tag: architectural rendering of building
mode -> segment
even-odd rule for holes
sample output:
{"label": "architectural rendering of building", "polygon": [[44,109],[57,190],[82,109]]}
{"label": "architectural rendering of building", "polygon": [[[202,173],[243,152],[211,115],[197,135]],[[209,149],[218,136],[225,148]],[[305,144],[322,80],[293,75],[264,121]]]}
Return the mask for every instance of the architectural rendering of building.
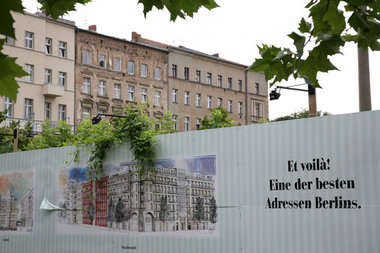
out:
{"label": "architectural rendering of building", "polygon": [[[210,217],[216,217],[216,202],[215,176],[210,174],[192,173],[185,169],[164,167],[159,165],[155,165],[155,174],[149,176],[139,177],[138,168],[135,164],[127,163],[121,163],[118,169],[95,181],[71,182],[64,188],[64,207],[79,207],[61,219],[61,223],[91,225],[129,231],[142,232],[152,232],[198,230],[206,230],[210,223],[217,223]],[[81,185],[82,191],[72,192]],[[82,223],[78,218],[73,219],[74,215],[82,218]],[[81,201],[82,207],[77,206]]]}
{"label": "architectural rendering of building", "polygon": [[52,126],[56,126],[58,121],[66,121],[69,125],[74,125],[74,82],[75,78],[74,74],[75,26],[74,22],[62,19],[53,20],[47,17],[42,13],[33,14],[27,13],[24,15],[17,13],[13,13],[16,40],[7,36],[3,52],[11,57],[17,57],[16,62],[30,75],[16,79],[20,87],[17,97],[17,102],[5,97],[0,97],[0,110],[8,109],[8,117],[5,124],[10,124],[11,121],[20,121],[22,127],[27,121],[31,121],[34,131],[41,131],[41,123],[48,118]]}
{"label": "architectural rendering of building", "polygon": [[76,101],[75,105],[76,123],[79,123],[83,119],[102,113],[112,114],[129,104],[134,105],[140,102],[149,105],[148,113],[151,118],[162,118],[164,112],[168,109],[167,94],[167,89],[168,77],[167,73],[168,65],[168,53],[167,49],[137,43],[100,34],[96,32],[96,26],[90,26],[89,30],[77,29],[76,36]]}
{"label": "architectural rendering of building", "polygon": [[18,209],[17,200],[12,192],[9,189],[5,195],[1,196],[0,197],[0,230],[16,230],[17,228],[16,222],[17,222]]}

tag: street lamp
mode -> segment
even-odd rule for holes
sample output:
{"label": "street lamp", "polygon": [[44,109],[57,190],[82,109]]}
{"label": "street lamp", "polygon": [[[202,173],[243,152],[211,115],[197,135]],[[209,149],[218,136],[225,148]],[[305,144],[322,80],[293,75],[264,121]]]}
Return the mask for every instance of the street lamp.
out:
{"label": "street lamp", "polygon": [[[270,100],[278,100],[281,94],[280,93],[281,89],[285,89],[299,91],[308,92],[309,100],[309,117],[316,117],[317,115],[316,96],[315,88],[312,85],[308,84],[308,89],[303,89],[293,88],[293,87],[301,85],[305,85],[307,83],[302,83],[304,84],[300,84],[286,87],[284,86],[278,86],[273,90],[269,93]],[[277,90],[279,87],[279,92],[277,92]]]}
{"label": "street lamp", "polygon": [[93,119],[91,120],[93,125],[97,124],[102,120],[103,116],[115,117],[122,118],[127,118],[127,116],[114,114],[108,114],[101,113],[97,114],[95,117],[91,118]]}

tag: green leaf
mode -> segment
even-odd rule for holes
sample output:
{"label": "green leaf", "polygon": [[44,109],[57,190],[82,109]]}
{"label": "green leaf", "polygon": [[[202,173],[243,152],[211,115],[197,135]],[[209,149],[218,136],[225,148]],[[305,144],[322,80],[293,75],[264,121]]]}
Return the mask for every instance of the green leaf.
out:
{"label": "green leaf", "polygon": [[11,11],[20,13],[24,13],[22,2],[21,0],[1,0],[0,15],[1,19],[0,26],[0,34],[1,34],[15,38],[14,30],[13,26],[14,20],[11,14]]}
{"label": "green leaf", "polygon": [[3,38],[0,42],[0,96],[6,96],[10,98],[15,101],[17,100],[17,95],[19,86],[14,77],[20,77],[28,75],[20,66],[16,64],[16,58],[9,57],[1,52],[3,45],[5,41]]}
{"label": "green leaf", "polygon": [[38,2],[42,4],[42,9],[46,10],[46,14],[47,16],[51,16],[53,19],[57,19],[58,17],[62,16],[70,11],[71,11],[75,10],[75,6],[77,3],[81,4],[85,4],[89,2],[91,2],[91,0],[38,0]]}
{"label": "green leaf", "polygon": [[298,33],[293,32],[287,36],[291,38],[292,38],[294,42],[294,44],[297,50],[297,53],[298,57],[302,57],[304,49],[306,38],[303,36],[296,34]]}
{"label": "green leaf", "polygon": [[342,11],[338,9],[338,5],[340,1],[336,1],[330,0],[329,3],[327,11],[323,17],[323,21],[327,21],[330,26],[332,29],[332,33],[338,35],[340,35],[344,30],[346,26],[346,23],[345,18]]}
{"label": "green leaf", "polygon": [[310,33],[311,27],[312,27],[311,23],[307,22],[303,17],[300,22],[298,30],[302,33]]}

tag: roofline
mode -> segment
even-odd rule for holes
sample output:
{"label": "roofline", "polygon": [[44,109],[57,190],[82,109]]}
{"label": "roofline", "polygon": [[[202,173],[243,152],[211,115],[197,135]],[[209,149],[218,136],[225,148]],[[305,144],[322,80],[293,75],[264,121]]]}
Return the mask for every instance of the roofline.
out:
{"label": "roofline", "polygon": [[129,43],[135,45],[142,46],[148,48],[157,50],[162,51],[166,53],[170,52],[166,49],[158,47],[137,42],[131,41],[124,39],[119,38],[112,36],[99,33],[95,31],[91,31],[86,29],[84,29],[77,27],[76,31],[84,32],[100,36],[112,39],[126,43]]}
{"label": "roofline", "polygon": [[175,50],[181,51],[189,53],[194,54],[211,59],[218,61],[220,61],[238,66],[243,67],[247,70],[248,66],[243,64],[238,63],[228,60],[215,56],[204,53],[199,51],[184,47],[185,46],[174,47],[176,46],[171,46],[170,48],[169,46],[169,51],[174,49]]}
{"label": "roofline", "polygon": [[[50,17],[51,16],[45,16],[47,15],[41,12],[33,13],[32,13],[25,11],[24,14],[30,16],[42,19],[56,23],[57,23],[69,26],[73,28],[74,29],[76,28],[75,21],[73,21],[61,18],[57,18],[56,20]],[[14,13],[16,13],[15,11]]]}

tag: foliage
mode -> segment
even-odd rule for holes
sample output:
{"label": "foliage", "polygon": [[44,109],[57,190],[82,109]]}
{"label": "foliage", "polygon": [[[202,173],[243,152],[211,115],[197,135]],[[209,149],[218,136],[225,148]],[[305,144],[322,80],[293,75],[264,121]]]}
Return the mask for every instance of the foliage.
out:
{"label": "foliage", "polygon": [[205,213],[204,200],[202,198],[198,197],[196,199],[196,204],[194,210],[194,220],[200,221],[205,219]]}
{"label": "foliage", "polygon": [[[355,42],[360,47],[366,50],[369,46],[374,52],[380,50],[380,2],[376,0],[311,0],[306,7],[309,11],[309,19],[302,18],[299,24],[298,31],[288,35],[293,41],[294,49],[286,48],[281,48],[264,44],[258,47],[261,58],[255,60],[250,69],[257,72],[264,71],[266,79],[272,87],[274,83],[286,80],[291,76],[295,78],[303,78],[309,84],[320,87],[317,75],[321,72],[326,72],[337,69],[330,61],[331,56],[341,54],[340,49],[344,46],[346,42]],[[307,48],[312,48],[306,53]]]}
{"label": "foliage", "polygon": [[[28,150],[27,147],[29,144],[32,138],[31,138],[33,133],[32,128],[32,122],[28,121],[22,129],[19,121],[12,121],[9,127],[6,126],[0,127],[0,154],[3,153],[13,152],[14,140],[13,134],[14,129],[17,129],[18,133],[18,150],[21,151]],[[0,123],[1,123],[6,120],[7,116],[7,110],[0,112]]]}
{"label": "foliage", "polygon": [[[147,108],[143,103],[135,106],[128,106],[116,114],[111,120],[103,119],[97,124],[93,125],[90,120],[83,121],[77,129],[76,142],[77,149],[75,153],[75,160],[79,159],[79,150],[85,150],[80,148],[85,147],[91,153],[86,165],[90,168],[89,173],[90,178],[95,178],[102,173],[103,163],[106,153],[111,146],[128,142],[131,150],[134,156],[134,160],[141,169],[139,170],[140,176],[153,172],[154,158],[155,158],[157,137],[158,134],[173,133],[171,117],[170,113],[166,112],[162,120],[150,120],[146,112]],[[158,121],[164,128],[155,130],[154,128]]]}
{"label": "foliage", "polygon": [[167,196],[165,195],[166,196],[161,196],[160,203],[159,219],[160,221],[165,222],[167,218],[169,215],[169,209],[167,200]]}
{"label": "foliage", "polygon": [[[211,9],[218,7],[218,6],[214,0],[178,0],[174,1],[164,0],[139,0],[139,3],[143,4],[144,8],[144,16],[155,7],[158,9],[162,9],[166,8],[171,14],[171,20],[175,21],[177,17],[185,18],[187,16],[192,17],[202,6]],[[16,101],[19,86],[15,80],[15,77],[20,77],[28,75],[21,67],[15,63],[16,58],[9,57],[1,52],[5,40],[0,40],[0,96],[6,96]],[[14,20],[10,13],[13,12],[24,13],[24,8],[22,4],[22,0],[2,0],[0,11],[1,20],[0,25],[0,35],[3,35],[15,38],[15,32],[13,26]],[[46,10],[46,15],[55,19],[75,9],[75,4],[86,4],[92,0],[38,0],[38,2],[42,4],[42,10]]]}
{"label": "foliage", "polygon": [[214,197],[213,196],[210,200],[210,222],[213,224],[215,224],[217,220],[217,208],[216,201]]}
{"label": "foliage", "polygon": [[201,122],[201,128],[199,129],[208,129],[219,128],[230,127],[234,126],[234,123],[232,119],[228,117],[228,113],[227,110],[219,106],[220,107],[213,108],[211,111],[211,117],[205,116],[203,120]]}
{"label": "foliage", "polygon": [[[282,121],[296,119],[309,118],[309,111],[305,109],[303,110],[298,112],[292,113],[292,114],[280,117],[273,120],[274,122],[278,121]],[[324,112],[318,111],[317,114],[317,116],[328,116],[332,114],[328,112]]]}
{"label": "foliage", "polygon": [[42,125],[42,129],[43,131],[32,139],[26,148],[26,150],[30,150],[43,149],[54,147],[61,147],[69,145],[73,145],[75,141],[75,136],[70,127],[67,123],[63,121],[59,121],[57,128],[51,128],[48,118]]}

